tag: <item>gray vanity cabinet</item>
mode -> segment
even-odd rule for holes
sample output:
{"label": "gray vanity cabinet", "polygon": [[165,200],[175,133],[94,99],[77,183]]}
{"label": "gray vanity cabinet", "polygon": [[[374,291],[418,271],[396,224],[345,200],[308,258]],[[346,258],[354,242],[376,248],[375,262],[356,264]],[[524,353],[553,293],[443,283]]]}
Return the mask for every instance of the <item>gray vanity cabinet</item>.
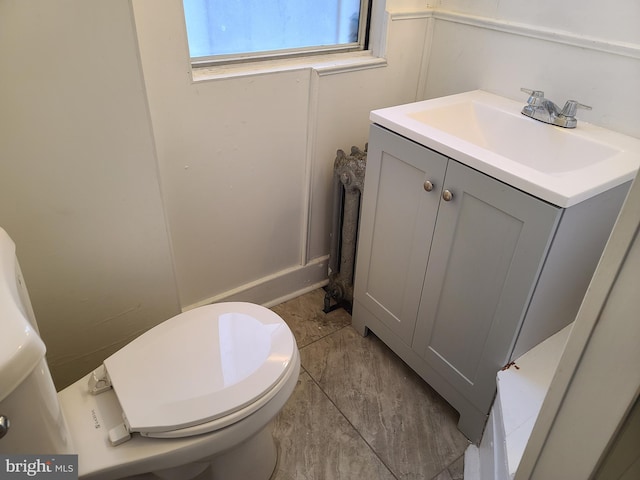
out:
{"label": "gray vanity cabinet", "polygon": [[[454,161],[449,161],[444,188],[453,194],[450,201],[441,201],[420,303],[412,347],[438,375],[444,378],[480,412],[488,412],[495,393],[495,377],[498,370],[508,363],[513,343],[525,313],[525,309],[562,210]],[[466,419],[461,415],[461,430],[465,430]]]}
{"label": "gray vanity cabinet", "polygon": [[[353,326],[364,336],[370,329],[452,405],[460,414],[459,429],[475,442],[479,440],[496,391],[495,374],[511,360],[517,342],[525,351],[573,320],[628,186],[619,187],[616,194],[606,194],[603,208],[598,207],[601,201],[588,202],[573,211],[552,205],[374,124],[371,129],[360,224],[354,289]],[[600,212],[606,222],[588,222],[586,213]],[[526,316],[541,327],[524,329],[529,333],[520,336]],[[551,287],[538,288],[541,281]]]}

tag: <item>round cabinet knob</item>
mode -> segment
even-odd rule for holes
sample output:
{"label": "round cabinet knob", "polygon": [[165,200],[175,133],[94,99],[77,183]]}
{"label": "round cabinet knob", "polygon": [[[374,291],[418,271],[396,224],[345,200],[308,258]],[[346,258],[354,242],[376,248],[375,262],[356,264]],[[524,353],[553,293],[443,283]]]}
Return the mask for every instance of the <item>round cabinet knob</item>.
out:
{"label": "round cabinet knob", "polygon": [[424,182],[424,187],[425,191],[430,192],[433,190],[434,186],[434,184],[430,181],[428,180]]}
{"label": "round cabinet knob", "polygon": [[447,202],[453,199],[453,194],[452,192],[448,190],[444,190],[442,194],[442,196],[443,200]]}

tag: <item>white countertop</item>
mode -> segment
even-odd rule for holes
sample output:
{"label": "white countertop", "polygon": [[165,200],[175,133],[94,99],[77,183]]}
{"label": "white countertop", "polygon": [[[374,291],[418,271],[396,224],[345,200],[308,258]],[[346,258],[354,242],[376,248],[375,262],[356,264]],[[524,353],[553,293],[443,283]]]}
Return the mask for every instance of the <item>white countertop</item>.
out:
{"label": "white countertop", "polygon": [[479,90],[371,111],[370,120],[377,124],[519,189],[560,207],[569,207],[634,178],[640,165],[640,140],[578,120],[576,129],[567,129],[539,122],[520,113],[527,100],[519,102]]}

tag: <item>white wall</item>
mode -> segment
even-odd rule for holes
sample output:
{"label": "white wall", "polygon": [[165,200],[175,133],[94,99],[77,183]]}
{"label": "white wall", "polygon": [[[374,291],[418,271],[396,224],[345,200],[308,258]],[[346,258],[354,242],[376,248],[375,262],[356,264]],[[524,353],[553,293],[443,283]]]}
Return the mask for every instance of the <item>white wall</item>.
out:
{"label": "white wall", "polygon": [[326,258],[328,251],[332,165],[338,148],[363,147],[367,140],[370,109],[416,100],[427,22],[426,18],[390,21],[386,67],[343,72],[299,66],[262,74],[192,82],[180,0],[133,0],[145,80],[156,141],[161,180],[171,237],[181,304],[186,308],[215,300],[237,298],[269,303],[327,279]]}
{"label": "white wall", "polygon": [[534,3],[526,0],[511,0],[507,2],[499,0],[436,0],[432,3],[438,10],[445,10],[492,18],[498,18],[513,22],[534,25],[544,29],[571,32],[581,36],[605,39],[609,42],[621,42],[640,43],[640,32],[637,27],[637,22],[640,17],[640,5],[633,0],[621,0],[609,5],[591,0],[565,0],[560,3],[555,0],[538,0]]}
{"label": "white wall", "polygon": [[100,1],[96,0],[2,0],[0,10],[0,224],[17,243],[17,253],[30,293],[56,383],[61,388],[98,365],[105,357],[147,329],[179,311],[155,163],[154,150],[129,2],[125,0]]}
{"label": "white wall", "polygon": [[[179,0],[135,1],[136,13],[148,12],[146,19],[133,14],[132,0],[6,0],[0,3],[0,222],[16,243],[57,386],[61,388],[96,366],[112,352],[147,329],[194,303],[230,297],[269,304],[326,278],[331,171],[336,149],[365,145],[371,108],[416,100],[427,24],[425,17],[389,22],[388,67],[342,74],[306,69],[252,77],[192,84],[181,17]],[[408,0],[396,0],[397,5],[411,5]]]}

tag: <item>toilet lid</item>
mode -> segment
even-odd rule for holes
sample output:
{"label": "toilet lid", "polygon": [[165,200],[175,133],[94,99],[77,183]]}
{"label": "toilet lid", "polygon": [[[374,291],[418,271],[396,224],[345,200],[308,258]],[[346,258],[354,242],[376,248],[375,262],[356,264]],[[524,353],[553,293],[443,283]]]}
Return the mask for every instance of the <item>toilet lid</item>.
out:
{"label": "toilet lid", "polygon": [[121,406],[130,431],[153,435],[154,432],[168,432],[207,423],[221,424],[213,421],[242,410],[268,393],[284,375],[297,353],[295,339],[285,322],[274,312],[258,305],[240,302],[230,302],[204,306],[180,314],[151,329],[103,362]]}

